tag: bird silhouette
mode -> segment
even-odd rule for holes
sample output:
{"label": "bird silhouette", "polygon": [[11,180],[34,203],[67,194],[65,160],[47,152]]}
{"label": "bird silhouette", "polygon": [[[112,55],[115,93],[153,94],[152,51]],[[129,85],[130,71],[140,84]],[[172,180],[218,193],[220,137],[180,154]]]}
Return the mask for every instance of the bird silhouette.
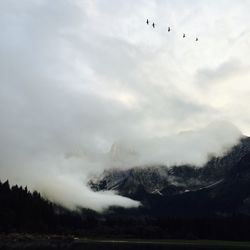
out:
{"label": "bird silhouette", "polygon": [[[149,21],[150,20],[146,19],[146,24],[149,25]],[[168,26],[168,32],[172,31],[171,30],[171,27]],[[182,36],[184,39],[186,36],[186,35],[184,32]],[[198,36],[197,38],[196,36],[195,41],[198,42],[199,40]],[[153,21],[152,26],[154,28],[155,28],[155,24]]]}

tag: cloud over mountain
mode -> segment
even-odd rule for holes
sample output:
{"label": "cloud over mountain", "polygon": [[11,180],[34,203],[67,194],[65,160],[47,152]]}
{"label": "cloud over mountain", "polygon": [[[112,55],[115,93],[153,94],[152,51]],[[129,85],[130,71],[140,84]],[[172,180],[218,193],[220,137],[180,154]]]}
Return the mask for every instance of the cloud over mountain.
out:
{"label": "cloud over mountain", "polygon": [[[250,110],[249,101],[249,63],[245,55],[249,53],[248,3],[244,1],[214,1],[209,6],[203,1],[186,2],[181,0],[164,2],[140,0],[132,1],[87,1],[20,1],[0,2],[0,120],[0,179],[10,179],[13,183],[28,184],[29,188],[44,192],[51,198],[70,207],[85,206],[100,210],[112,205],[137,206],[138,203],[110,193],[93,193],[85,185],[89,175],[99,172],[108,167],[107,153],[114,142],[130,138],[128,144],[133,146],[140,155],[138,164],[188,162],[201,165],[211,151],[222,153],[225,148],[237,142],[240,133],[230,125],[219,125],[205,129],[204,135],[199,130],[214,121],[225,120],[234,124],[247,135],[250,131],[247,114]],[[189,139],[189,133],[175,137],[179,132],[188,130],[199,131]],[[149,28],[145,23],[146,18],[156,21],[156,29]],[[184,30],[187,34],[187,38],[184,42],[180,35]],[[193,37],[200,36],[199,43],[194,43]],[[169,24],[173,30],[168,34],[166,28]],[[99,201],[88,202],[90,196]],[[81,185],[81,194],[74,196],[79,190]],[[77,202],[71,201],[72,197],[76,197]]]}

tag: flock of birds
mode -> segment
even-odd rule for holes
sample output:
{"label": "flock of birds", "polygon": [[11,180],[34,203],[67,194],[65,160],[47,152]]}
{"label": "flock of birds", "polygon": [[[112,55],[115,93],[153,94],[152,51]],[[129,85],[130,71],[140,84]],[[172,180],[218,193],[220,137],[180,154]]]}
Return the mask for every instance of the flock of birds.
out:
{"label": "flock of birds", "polygon": [[[148,26],[149,24],[149,20],[147,18],[146,22]],[[182,36],[184,39],[186,36],[186,35],[184,32]],[[155,24],[153,21],[152,26],[154,28],[155,28]],[[170,26],[169,28],[168,26],[168,32],[172,31],[171,30]],[[197,42],[199,40],[197,36],[195,40]]]}

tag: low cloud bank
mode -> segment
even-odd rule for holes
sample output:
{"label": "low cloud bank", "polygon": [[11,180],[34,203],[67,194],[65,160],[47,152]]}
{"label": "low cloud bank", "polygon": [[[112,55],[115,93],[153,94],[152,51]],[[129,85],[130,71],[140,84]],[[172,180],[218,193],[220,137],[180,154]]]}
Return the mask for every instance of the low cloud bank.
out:
{"label": "low cloud bank", "polygon": [[57,176],[53,178],[49,178],[45,181],[43,180],[36,184],[37,189],[41,191],[43,195],[52,201],[65,207],[71,210],[75,210],[79,208],[86,208],[93,209],[99,212],[101,212],[111,206],[118,206],[126,208],[137,207],[140,205],[140,202],[124,197],[117,195],[115,192],[111,191],[94,192],[88,187],[82,181],[77,178],[72,177],[69,175],[64,176]]}
{"label": "low cloud bank", "polygon": [[197,167],[201,167],[208,161],[211,156],[217,157],[222,156],[230,150],[243,136],[239,129],[230,123],[223,121],[217,121],[195,131],[187,131],[174,135],[163,137],[145,139],[145,138],[138,139],[132,138],[127,138],[118,142],[113,144],[110,153],[110,163],[113,167],[128,168],[135,166],[164,165],[169,166],[186,164],[193,165]]}
{"label": "low cloud bank", "polygon": [[212,156],[221,156],[227,152],[233,145],[237,144],[242,135],[238,129],[229,123],[223,122],[217,122],[195,131],[190,131],[166,137],[148,138],[128,138],[113,144],[110,151],[106,153],[97,152],[87,150],[66,152],[56,152],[48,145],[52,152],[36,152],[33,154],[24,147],[21,152],[17,152],[15,148],[9,152],[8,158],[1,157],[6,161],[1,166],[1,176],[2,180],[8,178],[11,182],[26,185],[32,190],[38,190],[45,197],[69,209],[73,210],[81,207],[88,208],[101,212],[111,206],[132,207],[138,207],[141,203],[119,195],[112,191],[104,192],[94,192],[87,185],[89,178],[97,174],[101,174],[105,169],[116,168],[125,169],[138,166],[143,167],[162,165],[169,166],[173,165],[190,164],[200,167]]}

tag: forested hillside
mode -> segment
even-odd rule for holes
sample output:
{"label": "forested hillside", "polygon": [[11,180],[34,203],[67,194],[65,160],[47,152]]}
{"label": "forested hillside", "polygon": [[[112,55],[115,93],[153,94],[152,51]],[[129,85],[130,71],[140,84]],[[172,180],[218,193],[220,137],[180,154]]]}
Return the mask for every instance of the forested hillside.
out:
{"label": "forested hillside", "polygon": [[81,237],[116,238],[165,238],[200,239],[217,239],[240,240],[250,240],[250,218],[246,216],[231,216],[227,217],[221,216],[190,218],[192,217],[166,217],[162,215],[160,217],[147,215],[143,208],[137,209],[129,209],[113,208],[102,214],[89,210],[83,209],[76,212],[68,211],[42,198],[39,193],[35,192],[31,193],[25,188],[16,186],[10,187],[8,181],[0,184],[0,233],[18,233],[51,234],[76,235]]}

